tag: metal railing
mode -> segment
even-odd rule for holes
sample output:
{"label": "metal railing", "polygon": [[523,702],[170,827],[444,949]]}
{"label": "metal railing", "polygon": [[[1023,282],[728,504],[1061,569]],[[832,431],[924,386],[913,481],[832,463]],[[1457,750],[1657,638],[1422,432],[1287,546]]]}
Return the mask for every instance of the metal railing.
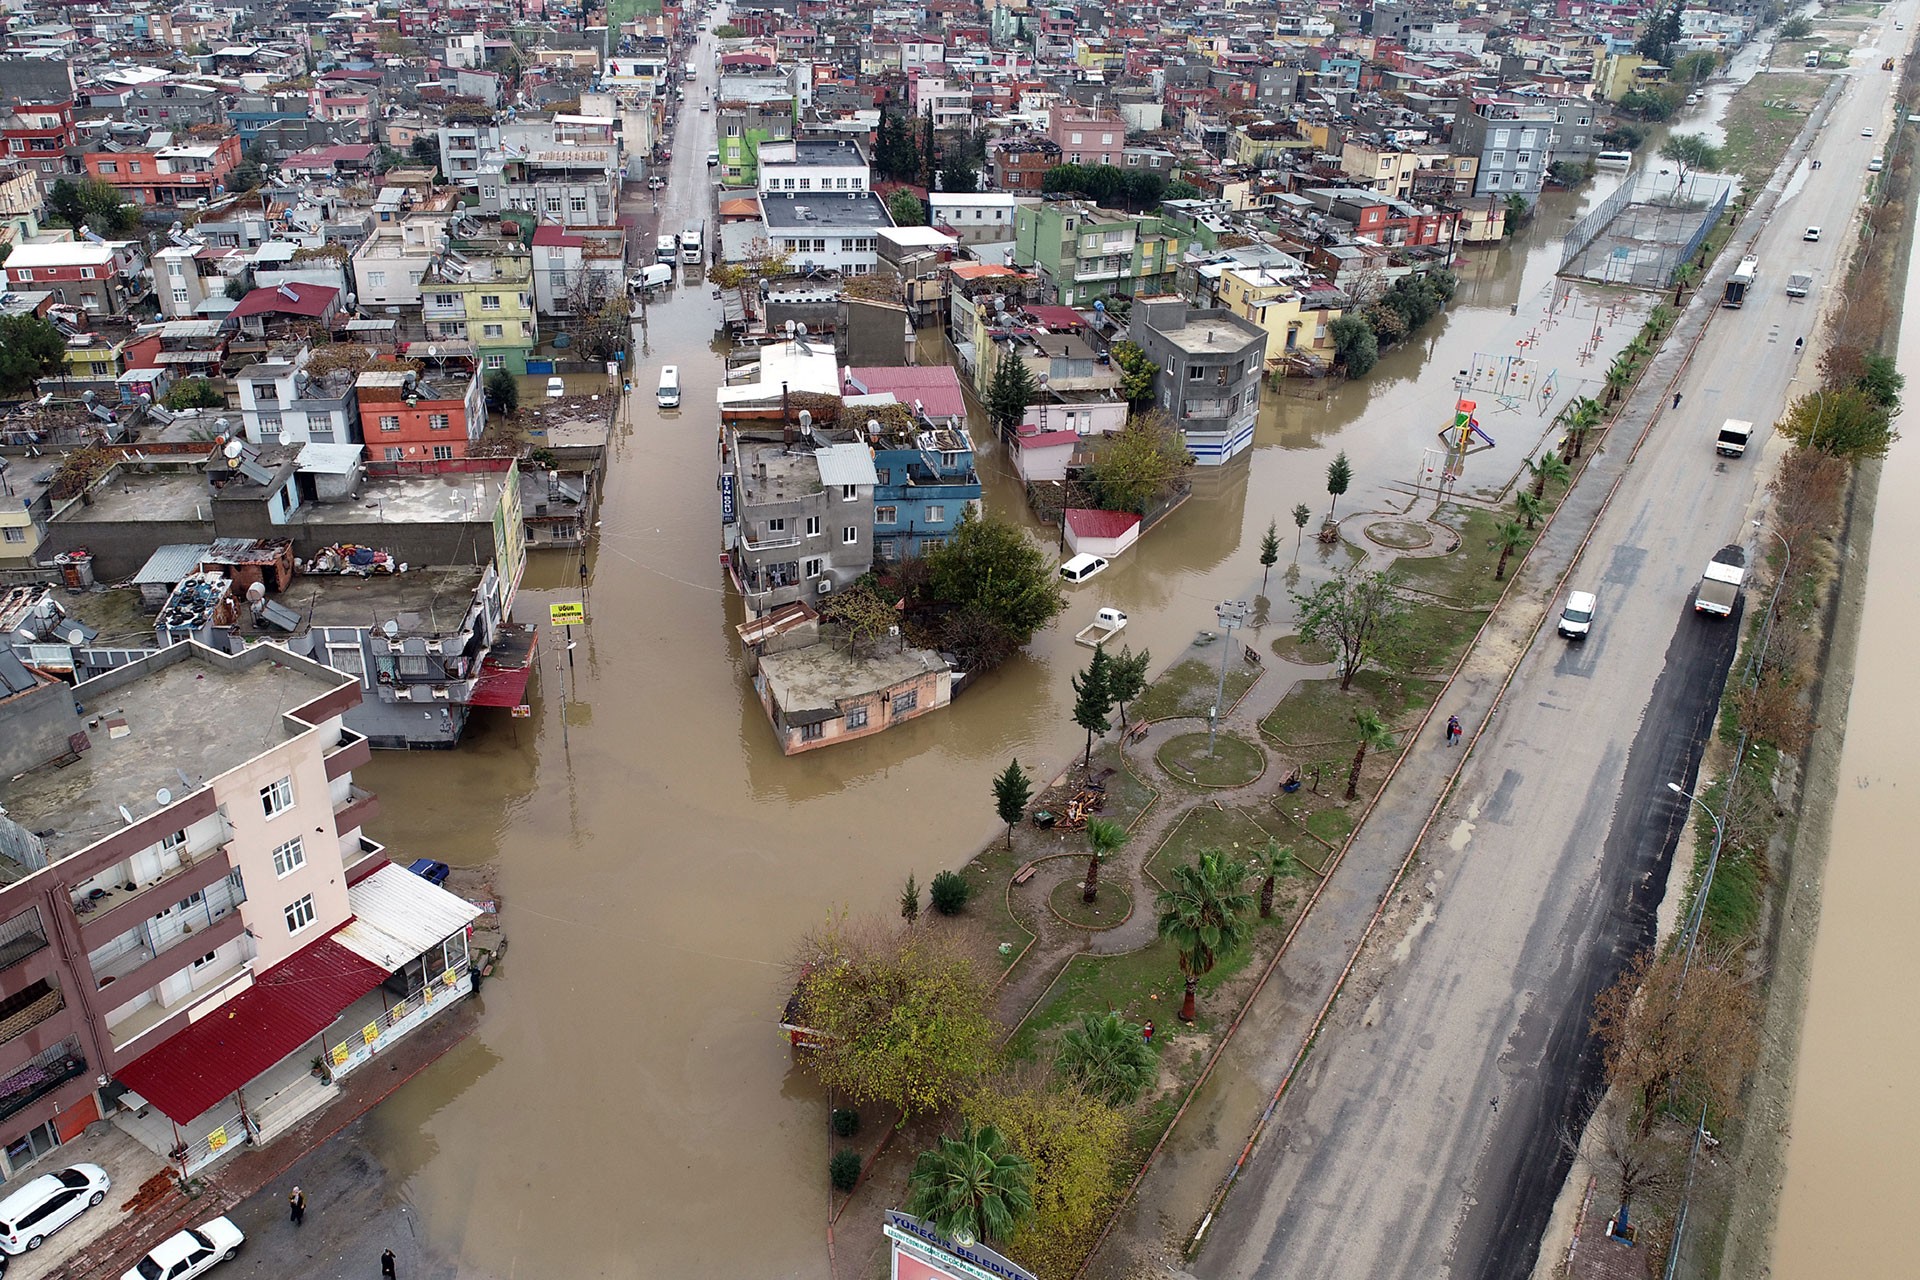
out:
{"label": "metal railing", "polygon": [[67,1082],[84,1074],[88,1065],[80,1053],[77,1039],[69,1039],[44,1051],[25,1066],[0,1081],[0,1120],[13,1115]]}

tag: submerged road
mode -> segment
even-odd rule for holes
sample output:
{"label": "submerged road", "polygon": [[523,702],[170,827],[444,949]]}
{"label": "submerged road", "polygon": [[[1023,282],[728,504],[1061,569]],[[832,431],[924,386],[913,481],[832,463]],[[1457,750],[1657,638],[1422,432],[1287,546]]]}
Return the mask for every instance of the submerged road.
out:
{"label": "submerged road", "polygon": [[[1815,381],[1792,344],[1813,330],[1818,308],[1784,298],[1788,272],[1813,270],[1818,293],[1836,279],[1867,169],[1888,129],[1893,77],[1878,69],[1896,37],[1883,29],[1856,49],[1849,82],[1812,149],[1823,166],[1794,165],[1755,244],[1762,280],[1744,309],[1718,314],[1676,388],[1684,399],[1657,423],[1568,582],[1600,596],[1593,636],[1581,646],[1557,638],[1550,610],[1408,878],[1422,904],[1375,983],[1347,991],[1190,1267],[1200,1277],[1523,1277],[1532,1274],[1541,1236],[1570,1159],[1561,1136],[1584,1123],[1600,1073],[1587,1028],[1594,997],[1653,936],[1653,917],[1688,806],[1666,783],[1692,788],[1739,623],[1694,615],[1690,596],[1709,557],[1727,542],[1750,544],[1764,427],[1744,460],[1718,459],[1711,442],[1724,417],[1767,423]],[[1736,247],[1756,234],[1751,221],[1736,231]],[[1298,1042],[1271,1046],[1289,1056]]]}

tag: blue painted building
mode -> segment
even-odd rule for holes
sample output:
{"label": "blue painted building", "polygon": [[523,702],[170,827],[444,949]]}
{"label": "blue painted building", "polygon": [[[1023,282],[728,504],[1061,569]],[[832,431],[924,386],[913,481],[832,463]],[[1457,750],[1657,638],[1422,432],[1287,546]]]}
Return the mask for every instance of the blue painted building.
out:
{"label": "blue painted building", "polygon": [[943,543],[968,509],[980,507],[982,486],[974,465],[973,447],[966,428],[956,422],[938,426],[918,415],[912,431],[881,432],[873,440],[876,473],[874,528],[876,557],[891,560],[915,557]]}

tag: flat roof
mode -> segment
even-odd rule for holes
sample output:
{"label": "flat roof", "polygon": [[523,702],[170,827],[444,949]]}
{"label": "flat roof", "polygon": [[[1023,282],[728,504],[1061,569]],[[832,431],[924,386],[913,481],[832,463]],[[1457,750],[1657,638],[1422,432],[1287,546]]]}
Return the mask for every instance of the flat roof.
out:
{"label": "flat roof", "polygon": [[773,699],[783,712],[836,710],[842,700],[863,698],[929,672],[947,669],[944,660],[934,651],[911,648],[901,652],[882,651],[869,658],[859,658],[833,644],[822,643],[761,657],[758,662],[771,687]]}
{"label": "flat roof", "polygon": [[1153,328],[1155,332],[1187,354],[1227,354],[1244,347],[1265,332],[1229,312],[1213,309],[1189,309],[1185,324],[1172,328]]}
{"label": "flat roof", "polygon": [[[85,710],[90,748],[64,769],[48,765],[32,770],[0,791],[10,817],[27,829],[42,833],[49,860],[62,859],[127,825],[118,808],[123,805],[137,822],[161,809],[157,793],[164,787],[172,802],[291,736],[280,716],[352,679],[344,675],[325,680],[307,667],[272,661],[269,652],[241,668],[199,658],[202,646],[175,646],[180,656],[127,683],[92,693],[84,682],[73,691]],[[113,737],[115,722],[125,721],[125,736]]]}
{"label": "flat roof", "polygon": [[392,620],[404,635],[445,635],[458,632],[484,578],[485,569],[478,566],[411,568],[404,574],[360,576],[325,574],[300,574],[286,590],[272,599],[301,616],[307,627],[376,628]]}
{"label": "flat roof", "polygon": [[[451,523],[489,520],[499,501],[506,472],[468,473],[430,476],[369,478],[362,486],[358,499],[348,503],[304,504],[289,517],[288,533],[296,532],[301,524],[392,523]],[[377,544],[377,538],[368,537],[369,544]]]}
{"label": "flat roof", "polygon": [[768,228],[781,230],[882,228],[894,226],[883,202],[871,192],[833,192],[827,193],[761,194],[760,202]]}

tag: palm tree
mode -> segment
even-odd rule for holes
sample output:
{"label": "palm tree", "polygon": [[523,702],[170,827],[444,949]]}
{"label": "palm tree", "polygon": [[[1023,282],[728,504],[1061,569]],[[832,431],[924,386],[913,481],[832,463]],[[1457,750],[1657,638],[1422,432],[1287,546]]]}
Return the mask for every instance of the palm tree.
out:
{"label": "palm tree", "polygon": [[1686,262],[1677,267],[1674,272],[1675,293],[1673,305],[1677,306],[1682,302],[1684,290],[1691,285],[1699,273],[1699,269],[1691,262]]}
{"label": "palm tree", "polygon": [[1503,580],[1508,561],[1513,552],[1526,546],[1528,541],[1525,529],[1516,521],[1504,521],[1495,529],[1495,544],[1500,551],[1496,567],[1496,581]]}
{"label": "palm tree", "polygon": [[1564,482],[1571,474],[1570,468],[1555,453],[1549,452],[1542,455],[1537,461],[1528,458],[1527,466],[1535,479],[1533,495],[1536,499],[1544,499],[1544,491],[1549,481],[1556,483]]}
{"label": "palm tree", "polygon": [[1128,837],[1127,829],[1117,821],[1100,818],[1090,818],[1085,826],[1090,852],[1090,858],[1083,891],[1083,903],[1093,903],[1096,899],[1101,861],[1115,852],[1124,845]]}
{"label": "palm tree", "polygon": [[1064,1079],[1116,1107],[1127,1106],[1153,1085],[1157,1077],[1157,1053],[1144,1037],[1142,1028],[1123,1020],[1116,1010],[1104,1014],[1088,1011],[1063,1033],[1055,1061],[1056,1072]]}
{"label": "palm tree", "polygon": [[1583,397],[1572,402],[1565,414],[1566,444],[1561,459],[1569,463],[1583,455],[1587,435],[1599,426],[1604,414],[1604,409],[1597,401],[1589,397]]}
{"label": "palm tree", "polygon": [[992,1241],[1004,1241],[1034,1207],[1032,1192],[1033,1168],[1025,1158],[1007,1149],[1003,1136],[992,1127],[965,1126],[958,1137],[941,1136],[936,1147],[920,1153],[910,1176],[907,1210],[950,1237]]}
{"label": "palm tree", "polygon": [[1355,713],[1355,723],[1358,734],[1358,745],[1351,765],[1345,799],[1352,802],[1356,797],[1358,785],[1364,762],[1369,751],[1390,749],[1394,744],[1394,739],[1388,727],[1375,712],[1369,709],[1363,709]]}
{"label": "palm tree", "polygon": [[1258,902],[1259,916],[1263,919],[1271,918],[1278,877],[1289,872],[1293,857],[1291,847],[1281,847],[1277,841],[1270,838],[1263,850],[1256,854],[1253,866],[1254,874],[1260,875],[1262,879]]}
{"label": "palm tree", "polygon": [[1542,500],[1523,490],[1515,494],[1516,516],[1525,521],[1525,528],[1530,531],[1534,529],[1537,521],[1545,512],[1545,505]]}
{"label": "palm tree", "polygon": [[1605,393],[1605,403],[1611,405],[1622,397],[1633,376],[1633,369],[1630,362],[1622,355],[1608,369],[1604,379]]}
{"label": "palm tree", "polygon": [[1185,978],[1184,997],[1178,1016],[1185,1022],[1194,1022],[1198,981],[1212,970],[1220,957],[1240,947],[1251,929],[1247,917],[1253,898],[1244,888],[1245,868],[1229,860],[1220,849],[1203,850],[1195,863],[1175,868],[1171,886],[1156,897],[1157,934],[1177,948],[1179,966]]}

